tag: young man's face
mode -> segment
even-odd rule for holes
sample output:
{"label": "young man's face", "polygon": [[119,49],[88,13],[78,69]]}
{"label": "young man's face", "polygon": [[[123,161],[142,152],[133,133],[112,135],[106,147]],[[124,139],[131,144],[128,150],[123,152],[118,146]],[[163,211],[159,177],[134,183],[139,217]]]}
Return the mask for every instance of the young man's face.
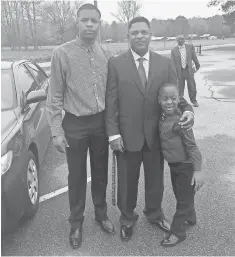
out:
{"label": "young man's face", "polygon": [[146,23],[144,22],[139,22],[132,24],[132,25],[130,29],[129,28],[128,37],[129,43],[133,51],[142,56],[146,53],[147,53],[149,45],[151,38],[151,33],[150,29]]}
{"label": "young man's face", "polygon": [[99,13],[95,10],[81,10],[79,13],[78,19],[78,23],[79,37],[80,37],[87,40],[93,40],[97,37],[99,28],[100,26],[100,18]]}
{"label": "young man's face", "polygon": [[158,100],[161,106],[163,111],[166,115],[170,115],[174,114],[178,106],[179,100],[179,95],[178,90],[176,87],[172,86],[167,86],[169,87],[162,88],[159,93],[159,97]]}

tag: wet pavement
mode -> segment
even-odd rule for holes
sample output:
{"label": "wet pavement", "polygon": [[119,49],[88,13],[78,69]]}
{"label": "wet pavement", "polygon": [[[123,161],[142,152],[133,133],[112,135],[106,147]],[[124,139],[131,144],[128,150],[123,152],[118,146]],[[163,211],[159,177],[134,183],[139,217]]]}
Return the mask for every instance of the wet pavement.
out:
{"label": "wet pavement", "polygon": [[[233,101],[234,85],[233,73],[235,69],[234,64],[234,50],[221,51],[207,50],[199,58],[201,69],[195,75],[198,91],[198,100],[200,107],[195,109],[195,119],[194,132],[198,146],[202,153],[203,159],[203,169],[205,173],[205,185],[196,195],[195,199],[198,220],[197,225],[189,229],[186,240],[176,247],[169,249],[165,249],[159,246],[164,233],[147,222],[142,212],[144,207],[144,192],[143,169],[141,169],[141,176],[139,190],[138,204],[136,209],[140,216],[135,228],[132,240],[126,244],[120,240],[119,229],[119,212],[117,208],[111,205],[111,183],[109,183],[107,192],[108,214],[115,224],[117,230],[115,235],[110,237],[103,233],[94,220],[94,213],[90,191],[90,183],[88,183],[87,194],[87,202],[85,214],[83,242],[82,247],[75,251],[70,248],[68,240],[69,228],[68,221],[69,209],[67,192],[41,203],[37,214],[33,219],[23,224],[14,232],[2,239],[2,256],[14,255],[23,256],[51,255],[62,256],[77,256],[104,255],[109,256],[118,255],[125,256],[129,255],[186,256],[235,256],[235,138],[235,105]],[[65,155],[57,153],[51,144],[48,151],[41,173],[41,193],[45,194],[67,185],[67,166],[65,162]],[[172,220],[175,207],[175,201],[170,183],[169,168],[165,164],[165,186],[163,208],[167,219]],[[111,158],[109,164],[111,173]],[[111,174],[109,175],[109,182],[111,182]]]}
{"label": "wet pavement", "polygon": [[199,57],[201,65],[201,69],[200,73],[203,77],[206,83],[206,86],[210,93],[212,98],[218,101],[222,101],[235,102],[235,46],[227,47],[209,50],[204,51],[202,56]]}

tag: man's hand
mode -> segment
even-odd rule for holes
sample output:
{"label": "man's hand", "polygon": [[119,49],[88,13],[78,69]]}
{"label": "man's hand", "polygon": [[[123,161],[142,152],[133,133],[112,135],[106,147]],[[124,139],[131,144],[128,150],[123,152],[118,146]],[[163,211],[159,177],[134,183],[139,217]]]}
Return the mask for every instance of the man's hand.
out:
{"label": "man's hand", "polygon": [[69,147],[66,139],[65,136],[57,136],[53,137],[53,143],[55,147],[57,150],[58,151],[62,153],[66,153],[66,147]]}
{"label": "man's hand", "polygon": [[179,126],[180,124],[181,128],[184,128],[188,130],[192,128],[194,124],[194,114],[192,112],[186,111],[182,114],[182,115],[180,119]]}
{"label": "man's hand", "polygon": [[114,140],[110,141],[110,146],[113,151],[114,151],[114,150],[123,152],[124,150],[124,144],[122,138],[123,137],[120,137]]}
{"label": "man's hand", "polygon": [[195,171],[192,178],[191,185],[195,185],[194,186],[195,191],[197,191],[203,186],[204,182],[204,173],[200,171]]}

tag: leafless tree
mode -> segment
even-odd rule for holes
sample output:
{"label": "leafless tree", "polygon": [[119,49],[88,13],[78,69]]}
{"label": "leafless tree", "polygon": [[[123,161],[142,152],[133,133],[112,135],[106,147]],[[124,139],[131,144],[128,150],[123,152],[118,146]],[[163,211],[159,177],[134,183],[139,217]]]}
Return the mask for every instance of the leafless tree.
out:
{"label": "leafless tree", "polygon": [[34,45],[34,49],[38,49],[38,38],[37,31],[38,23],[40,19],[41,13],[41,7],[42,1],[38,0],[34,0],[36,1],[23,1],[22,6],[24,10],[25,15],[28,22],[29,29],[32,40]]}
{"label": "leafless tree", "polygon": [[115,18],[119,21],[123,23],[128,24],[131,19],[138,15],[140,8],[141,10],[142,5],[138,4],[134,1],[127,1],[123,0],[118,2],[118,9],[117,14],[111,13]]}
{"label": "leafless tree", "polygon": [[78,8],[81,4],[81,1],[67,1],[63,0],[61,1],[45,2],[43,10],[44,10],[44,14],[46,18],[53,22],[53,24],[57,26],[57,32],[59,36],[61,44],[65,41],[64,34],[65,32],[71,24],[71,23],[75,22],[76,13]]}

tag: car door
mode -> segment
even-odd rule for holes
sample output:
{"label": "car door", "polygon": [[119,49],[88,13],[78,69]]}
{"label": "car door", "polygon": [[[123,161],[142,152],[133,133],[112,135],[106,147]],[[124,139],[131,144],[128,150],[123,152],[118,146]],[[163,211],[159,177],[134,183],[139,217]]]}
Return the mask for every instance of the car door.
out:
{"label": "car door", "polygon": [[[39,149],[38,149],[40,154],[39,158],[42,160],[47,149],[51,136],[50,128],[47,120],[46,111],[46,101],[42,101],[44,102],[39,102],[37,105],[37,110],[35,114],[34,120],[34,124],[36,131],[36,136],[38,140]],[[35,63],[30,62],[26,62],[25,65],[28,70],[35,80],[38,86],[37,90],[44,90],[46,93],[48,90],[48,86],[49,82],[48,77],[44,71],[40,68],[40,66]]]}
{"label": "car door", "polygon": [[[18,89],[20,99],[21,111],[20,115],[22,120],[22,126],[23,134],[25,139],[25,143],[29,146],[32,142],[36,143],[38,151],[39,163],[41,164],[44,155],[49,143],[50,139],[50,130],[47,121],[45,113],[45,102],[34,103],[27,106],[25,103],[27,96],[31,91],[46,88],[47,78],[44,74],[44,79],[40,79],[41,83],[32,75],[34,73],[29,69],[33,69],[28,65],[32,64],[29,62],[25,62],[15,67],[15,82]],[[39,69],[35,65],[35,70]]]}

